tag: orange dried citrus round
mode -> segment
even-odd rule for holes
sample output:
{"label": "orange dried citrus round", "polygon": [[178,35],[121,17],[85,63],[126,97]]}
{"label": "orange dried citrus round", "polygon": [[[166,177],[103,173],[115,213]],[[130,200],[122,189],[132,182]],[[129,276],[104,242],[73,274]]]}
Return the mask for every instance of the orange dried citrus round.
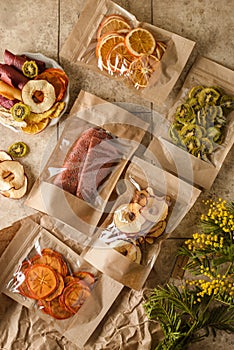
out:
{"label": "orange dried citrus round", "polygon": [[58,285],[58,279],[55,271],[50,267],[46,265],[40,264],[36,264],[31,267],[31,268],[27,270],[26,277],[26,282],[29,289],[36,297],[36,299],[41,299],[45,298],[54,292]]}
{"label": "orange dried citrus round", "polygon": [[116,32],[117,33],[120,31],[124,30],[122,29],[130,30],[131,28],[129,24],[127,23],[125,19],[119,16],[117,17],[109,17],[108,19],[101,23],[97,33],[97,38],[99,39],[104,35],[108,33]]}
{"label": "orange dried citrus round", "polygon": [[139,27],[132,30],[126,35],[125,40],[125,44],[128,50],[135,56],[147,55],[151,55],[154,51],[156,44],[155,40],[152,34],[147,30],[143,28]]}
{"label": "orange dried citrus round", "polygon": [[33,122],[28,122],[26,127],[21,127],[21,130],[26,133],[29,134],[36,134],[44,130],[48,125],[50,121],[50,118],[46,118],[37,123]]}
{"label": "orange dried citrus round", "polygon": [[124,42],[124,37],[118,34],[109,34],[107,35],[102,37],[102,38],[97,46],[96,50],[96,54],[98,58],[98,65],[100,69],[104,69],[109,70],[108,66],[108,62],[107,60],[109,52],[112,50],[115,45],[121,42]]}
{"label": "orange dried citrus round", "polygon": [[145,87],[148,85],[150,77],[157,68],[159,64],[159,60],[154,56],[152,55],[148,55],[150,56],[143,56],[137,59],[132,62],[129,68],[129,77],[132,82],[136,88],[141,87]]}
{"label": "orange dried citrus round", "polygon": [[111,70],[115,72],[119,72],[121,74],[125,73],[128,70],[131,63],[135,58],[127,49],[124,43],[123,42],[114,46],[112,50],[110,52],[107,59],[108,62]]}

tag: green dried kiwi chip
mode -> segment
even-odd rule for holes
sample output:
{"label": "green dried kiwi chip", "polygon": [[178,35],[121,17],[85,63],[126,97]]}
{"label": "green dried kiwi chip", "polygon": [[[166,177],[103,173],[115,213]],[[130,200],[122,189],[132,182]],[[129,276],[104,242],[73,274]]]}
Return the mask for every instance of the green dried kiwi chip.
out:
{"label": "green dried kiwi chip", "polygon": [[185,103],[192,107],[195,113],[197,113],[201,108],[201,107],[198,102],[196,98],[192,97],[190,98],[188,98]]}
{"label": "green dried kiwi chip", "polygon": [[10,108],[11,115],[13,116],[14,120],[19,122],[24,120],[25,118],[29,117],[30,113],[30,107],[27,105],[21,102],[19,102],[15,104]]}
{"label": "green dried kiwi chip", "polygon": [[22,71],[25,76],[29,78],[33,78],[37,76],[38,74],[38,66],[36,62],[32,60],[33,61],[25,61],[22,67]]}
{"label": "green dried kiwi chip", "polygon": [[216,105],[216,104],[220,97],[220,93],[218,92],[213,88],[204,88],[197,96],[199,104],[202,106],[209,105]]}
{"label": "green dried kiwi chip", "polygon": [[195,86],[189,91],[188,96],[190,99],[193,98],[195,98],[197,101],[197,97],[200,92],[204,89],[204,86],[197,85],[199,86]]}
{"label": "green dried kiwi chip", "polygon": [[198,158],[203,160],[205,161],[209,161],[209,160],[205,152],[204,151],[203,147],[199,146],[201,147],[194,148],[191,152],[191,154]]}
{"label": "green dried kiwi chip", "polygon": [[221,98],[220,102],[220,106],[226,110],[230,111],[234,109],[234,97],[227,95],[223,95]]}
{"label": "green dried kiwi chip", "polygon": [[195,124],[190,124],[183,126],[183,127],[180,132],[180,136],[183,138],[189,137],[190,136],[194,136],[198,138],[201,138],[203,136],[203,132],[204,132],[201,127]]}
{"label": "green dried kiwi chip", "polygon": [[221,130],[216,127],[209,127],[207,130],[207,137],[214,142],[217,143],[220,138],[222,135],[222,134]]}
{"label": "green dried kiwi chip", "polygon": [[29,150],[27,145],[23,142],[17,142],[15,143],[14,143],[8,148],[8,152],[13,158],[17,158],[25,156],[27,154]]}
{"label": "green dried kiwi chip", "polygon": [[179,133],[181,129],[182,125],[178,123],[175,123],[171,124],[169,131],[169,134],[172,140],[176,143],[180,142],[180,138]]}
{"label": "green dried kiwi chip", "polygon": [[179,122],[183,124],[187,124],[193,122],[195,122],[195,113],[193,109],[189,104],[185,103],[177,107],[175,114],[175,119]]}
{"label": "green dried kiwi chip", "polygon": [[213,144],[209,138],[205,137],[203,138],[201,138],[200,141],[201,145],[201,149],[205,150],[204,151],[204,153],[209,154],[211,154],[213,150],[214,149]]}
{"label": "green dried kiwi chip", "polygon": [[184,139],[183,138],[183,143],[186,147],[186,149],[190,152],[195,148],[199,147],[200,145],[201,144],[199,139],[195,136],[189,136]]}

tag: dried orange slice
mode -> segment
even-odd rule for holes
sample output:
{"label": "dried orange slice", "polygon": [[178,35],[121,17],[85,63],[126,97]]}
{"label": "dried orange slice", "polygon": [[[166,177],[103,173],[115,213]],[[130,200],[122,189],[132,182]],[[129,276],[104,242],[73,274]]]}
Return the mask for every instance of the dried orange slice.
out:
{"label": "dried orange slice", "polygon": [[26,133],[29,134],[36,134],[44,130],[48,125],[50,121],[50,118],[46,118],[37,123],[32,122],[28,122],[26,127],[21,127],[21,130]]}
{"label": "dried orange slice", "polygon": [[124,37],[118,34],[109,34],[107,35],[102,37],[102,38],[97,46],[96,50],[96,54],[98,58],[98,67],[102,70],[103,68],[107,70],[109,70],[108,66],[108,62],[107,60],[109,52],[112,50],[115,45],[121,42],[124,42]]}
{"label": "dried orange slice", "polygon": [[46,265],[41,264],[37,264],[32,266],[28,271],[27,269],[26,278],[26,282],[29,289],[36,297],[37,299],[41,299],[45,298],[54,292],[58,285],[58,279],[55,271],[50,267]]}
{"label": "dried orange slice", "polygon": [[135,58],[128,50],[123,42],[114,46],[112,50],[110,52],[107,59],[110,69],[115,72],[120,72],[118,73],[123,74],[128,70],[131,63]]}
{"label": "dried orange slice", "polygon": [[98,30],[97,35],[98,40],[99,38],[108,33],[116,32],[117,34],[119,31],[126,30],[130,30],[131,28],[130,26],[124,18],[121,18],[121,16],[115,16],[110,17],[103,22],[101,24]]}
{"label": "dried orange slice", "polygon": [[147,56],[143,56],[137,59],[132,62],[129,68],[129,77],[132,82],[136,88],[142,87],[146,87],[148,85],[149,81],[150,78],[154,71],[158,68],[159,62],[159,61],[155,56],[151,55]]}
{"label": "dried orange slice", "polygon": [[165,43],[163,42],[157,41],[155,49],[154,54],[160,61],[163,55],[166,50],[166,46],[167,47]]}
{"label": "dried orange slice", "polygon": [[139,27],[132,30],[126,35],[125,40],[125,44],[128,50],[135,56],[147,55],[151,55],[154,51],[156,44],[155,40],[152,34],[147,30]]}

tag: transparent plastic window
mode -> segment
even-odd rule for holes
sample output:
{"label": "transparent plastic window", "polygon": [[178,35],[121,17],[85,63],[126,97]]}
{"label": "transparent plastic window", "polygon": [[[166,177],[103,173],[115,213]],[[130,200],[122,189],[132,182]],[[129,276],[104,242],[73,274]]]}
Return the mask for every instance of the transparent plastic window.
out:
{"label": "transparent plastic window", "polygon": [[159,64],[170,42],[170,37],[149,24],[139,22],[133,15],[110,1],[107,5],[107,10],[104,16],[100,14],[100,18],[89,45],[81,60],[87,63],[89,63],[95,59],[97,67],[102,71],[114,77],[118,77],[122,79],[131,86],[137,89],[144,88],[148,85],[152,76],[159,68]]}
{"label": "transparent plastic window", "polygon": [[62,320],[69,319],[75,315],[90,296],[97,280],[97,271],[88,264],[84,262],[82,258],[43,228],[37,226],[26,241],[21,247],[7,269],[6,281],[4,284],[4,291],[5,293],[28,307],[35,307],[41,312],[57,320]]}
{"label": "transparent plastic window", "polygon": [[173,200],[165,191],[164,194],[161,188],[157,189],[142,183],[142,179],[138,180],[136,176],[128,174],[124,181],[120,181],[117,187],[117,193],[118,197],[112,213],[103,225],[99,238],[112,248],[126,257],[131,261],[143,265],[147,265],[152,257],[152,253],[155,254],[155,245],[158,245],[159,241],[166,229],[167,223],[173,204]]}
{"label": "transparent plastic window", "polygon": [[198,57],[188,74],[181,90],[174,105],[169,112],[168,118],[171,123],[167,137],[174,144],[199,159],[208,162],[219,169],[225,157],[233,142],[234,114],[234,98],[233,71],[225,67],[203,57]]}

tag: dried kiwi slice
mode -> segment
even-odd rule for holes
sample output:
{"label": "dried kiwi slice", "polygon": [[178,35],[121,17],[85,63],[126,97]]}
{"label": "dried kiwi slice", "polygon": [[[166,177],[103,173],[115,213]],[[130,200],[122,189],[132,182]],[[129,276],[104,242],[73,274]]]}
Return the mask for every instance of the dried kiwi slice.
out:
{"label": "dried kiwi slice", "polygon": [[29,117],[30,113],[30,107],[27,105],[21,102],[18,102],[11,107],[10,111],[14,119],[14,120],[18,121],[22,121],[26,118]]}
{"label": "dried kiwi slice", "polygon": [[180,138],[179,133],[181,129],[182,125],[178,123],[173,123],[170,128],[169,130],[169,134],[172,140],[176,143],[180,142]]}
{"label": "dried kiwi slice", "polygon": [[221,130],[215,127],[209,127],[207,130],[207,137],[214,142],[217,143],[217,142],[221,136]]}
{"label": "dried kiwi slice", "polygon": [[200,141],[197,137],[193,136],[189,136],[184,139],[183,138],[183,143],[186,147],[189,152],[190,152],[195,148],[199,147],[201,145]]}
{"label": "dried kiwi slice", "polygon": [[220,93],[216,90],[213,88],[204,88],[197,96],[199,104],[202,106],[209,105],[216,105],[217,102],[220,97]]}
{"label": "dried kiwi slice", "polygon": [[185,103],[186,104],[181,104],[181,105],[177,107],[175,115],[175,119],[181,123],[183,124],[187,124],[193,122],[195,122],[195,113],[193,109],[189,104]]}
{"label": "dried kiwi slice", "polygon": [[194,124],[190,124],[183,126],[182,130],[181,128],[180,136],[184,138],[194,136],[197,138],[201,138],[203,136],[203,132],[202,128],[198,125]]}
{"label": "dried kiwi slice", "polygon": [[25,76],[29,78],[33,78],[37,76],[38,74],[38,66],[36,62],[34,61],[25,61],[22,67],[22,71]]}
{"label": "dried kiwi slice", "polygon": [[200,86],[194,86],[189,92],[188,97],[191,98],[195,98],[197,101],[197,97],[200,92],[204,89],[204,87],[199,85]]}
{"label": "dried kiwi slice", "polygon": [[17,158],[25,156],[28,152],[28,146],[23,142],[17,142],[8,147],[8,152],[13,158]]}
{"label": "dried kiwi slice", "polygon": [[213,143],[208,139],[210,138],[204,137],[206,138],[202,138],[200,139],[201,145],[201,149],[205,152],[203,153],[210,154],[211,154],[213,150]]}
{"label": "dried kiwi slice", "polygon": [[234,109],[234,97],[229,96],[227,95],[223,95],[221,98],[220,103],[221,107],[225,109],[225,110],[229,110],[230,111]]}

